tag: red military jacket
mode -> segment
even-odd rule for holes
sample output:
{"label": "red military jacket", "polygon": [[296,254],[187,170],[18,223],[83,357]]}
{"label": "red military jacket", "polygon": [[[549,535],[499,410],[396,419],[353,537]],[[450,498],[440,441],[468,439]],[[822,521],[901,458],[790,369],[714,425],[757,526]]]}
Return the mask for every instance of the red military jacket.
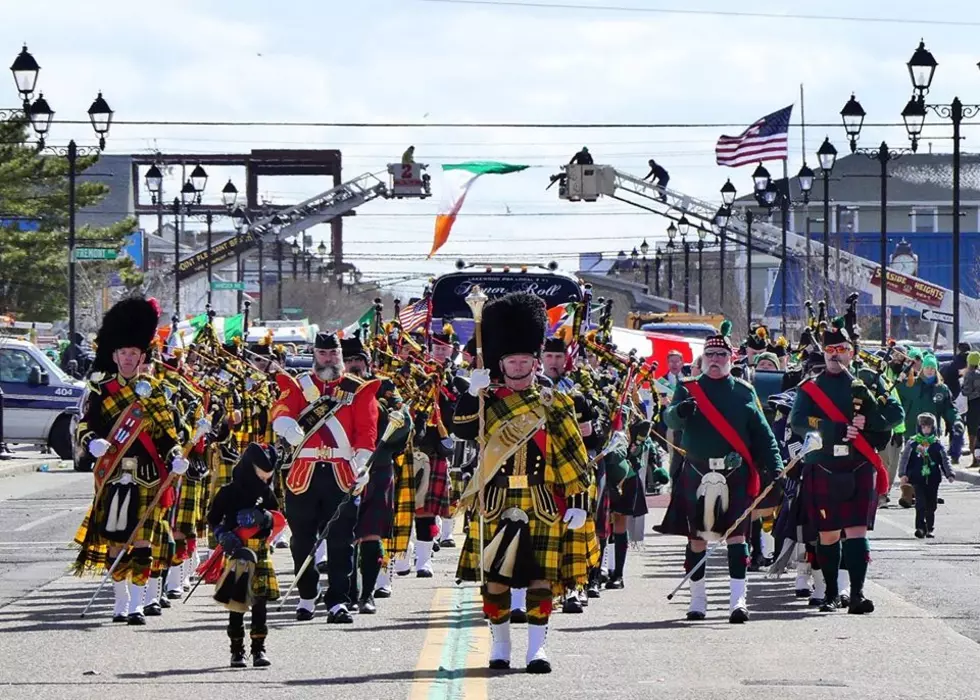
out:
{"label": "red military jacket", "polygon": [[[285,373],[280,373],[275,377],[281,394],[271,411],[270,422],[283,415],[296,419],[306,434],[305,440],[293,450],[286,487],[297,496],[308,489],[316,465],[330,463],[339,486],[346,491],[353,485],[356,475],[349,459],[359,450],[373,451],[376,447],[379,405],[375,396],[381,381],[376,379],[366,380],[348,374],[330,382],[324,382],[313,373],[307,373],[295,378]],[[322,398],[311,402],[304,394],[299,381],[307,377],[311,380]]]}

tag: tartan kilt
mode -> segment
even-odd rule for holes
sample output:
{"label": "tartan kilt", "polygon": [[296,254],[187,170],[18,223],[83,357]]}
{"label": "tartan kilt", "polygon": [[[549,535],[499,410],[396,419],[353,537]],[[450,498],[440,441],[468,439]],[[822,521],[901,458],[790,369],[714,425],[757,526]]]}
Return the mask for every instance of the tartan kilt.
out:
{"label": "tartan kilt", "polygon": [[[562,562],[564,554],[563,539],[567,526],[559,519],[555,524],[550,525],[539,518],[534,511],[530,489],[507,489],[501,512],[514,508],[518,508],[526,513],[529,519],[530,538],[533,554],[540,570],[542,579],[550,582],[555,595],[563,593],[562,576]],[[471,518],[467,532],[467,536],[462,548],[458,565],[456,578],[462,581],[480,582],[481,555],[479,537],[479,516],[475,515]],[[499,520],[484,520],[484,546],[491,541],[500,523]],[[585,575],[585,543],[583,540],[581,551],[581,567]],[[575,553],[570,551],[569,556],[574,557]]]}
{"label": "tartan kilt", "polygon": [[591,517],[587,517],[585,525],[577,530],[570,530],[566,527],[562,538],[561,575],[561,582],[565,588],[575,588],[588,582],[588,571],[598,566],[600,562],[600,551],[595,530],[595,524]]}
{"label": "tartan kilt", "polygon": [[[252,595],[255,600],[274,601],[280,599],[280,589],[278,580],[274,567],[268,541],[264,539],[250,538],[244,542],[244,546],[256,553],[257,562],[251,586]],[[225,557],[226,564],[230,557]]]}
{"label": "tartan kilt", "polygon": [[[704,523],[698,521],[699,503],[698,490],[703,474],[709,471],[707,465],[699,467],[685,459],[676,479],[672,484],[671,501],[658,532],[700,539],[699,532],[705,530]],[[726,479],[729,495],[729,504],[727,509],[714,523],[711,531],[721,536],[751,504],[754,499],[748,492],[749,468],[745,463],[727,473]],[[746,517],[731,536],[748,536],[751,524],[751,517]]]}
{"label": "tartan kilt", "polygon": [[393,484],[394,492],[393,519],[390,536],[384,539],[385,551],[389,557],[407,552],[411,537],[414,518],[414,485],[412,461],[408,452],[395,456],[394,463],[394,477]]}
{"label": "tartan kilt", "polygon": [[[806,506],[808,524],[817,532],[835,532],[847,527],[865,527],[873,529],[878,502],[876,487],[876,470],[871,462],[846,463],[842,465],[825,466],[818,463],[805,465],[802,496]],[[835,491],[832,475],[852,472],[854,477],[854,492],[847,496]]]}
{"label": "tartan kilt", "polygon": [[641,483],[639,475],[634,474],[626,478],[621,486],[622,494],[613,489],[609,494],[609,506],[612,512],[623,515],[638,517],[648,513],[648,508],[646,502],[644,485]]}
{"label": "tartan kilt", "polygon": [[415,514],[419,516],[431,516],[450,517],[450,494],[449,463],[447,459],[429,455],[430,467],[428,489],[421,508],[416,509]]}
{"label": "tartan kilt", "polygon": [[203,535],[206,531],[206,523],[204,509],[205,483],[203,480],[195,480],[185,476],[182,482],[175,512],[174,527],[174,532],[181,534],[188,539],[193,539]]}
{"label": "tartan kilt", "polygon": [[449,518],[455,517],[459,502],[463,492],[463,482],[461,474],[458,470],[449,469],[448,474],[450,491]]}
{"label": "tartan kilt", "polygon": [[[781,481],[777,481],[768,493],[756,507],[756,510],[761,510],[779,507],[783,502],[783,486]],[[763,484],[763,490],[768,484]]]}
{"label": "tartan kilt", "polygon": [[371,469],[370,477],[364,491],[359,499],[356,525],[354,531],[355,541],[370,536],[385,538],[390,537],[393,529],[394,507],[394,482],[393,467],[389,464],[376,464]]}

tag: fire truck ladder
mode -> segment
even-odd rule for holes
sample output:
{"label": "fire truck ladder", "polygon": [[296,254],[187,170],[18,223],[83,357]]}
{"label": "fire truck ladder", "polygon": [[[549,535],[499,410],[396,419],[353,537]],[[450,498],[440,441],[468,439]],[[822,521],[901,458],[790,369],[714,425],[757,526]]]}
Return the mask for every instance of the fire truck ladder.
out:
{"label": "fire truck ladder", "polygon": [[[600,196],[606,196],[675,220],[685,215],[692,224],[699,223],[712,232],[720,204],[712,204],[672,190],[662,188],[608,165],[564,165],[564,180],[559,188],[559,198],[571,201],[595,201]],[[889,298],[905,307],[919,311],[928,310],[952,313],[953,291],[917,277],[902,274],[900,283],[890,283],[888,287]],[[839,258],[841,278],[850,281],[848,286],[869,295],[875,304],[880,303],[880,263],[831,246],[829,253],[836,272]],[[782,253],[782,228],[768,222],[755,220],[752,227],[753,250],[780,257]],[[805,259],[808,253],[813,260],[822,257],[824,248],[822,241],[811,238],[808,245],[806,236],[787,230],[787,256]],[[743,214],[733,207],[725,230],[742,245],[748,244],[747,227]],[[960,294],[960,317],[974,325],[980,322],[980,301]]]}

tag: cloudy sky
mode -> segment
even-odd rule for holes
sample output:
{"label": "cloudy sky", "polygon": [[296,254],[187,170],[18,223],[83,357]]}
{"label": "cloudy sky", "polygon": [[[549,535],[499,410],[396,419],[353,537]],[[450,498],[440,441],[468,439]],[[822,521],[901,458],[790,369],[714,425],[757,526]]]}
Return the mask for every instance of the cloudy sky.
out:
{"label": "cloudy sky", "polygon": [[[42,67],[39,85],[60,120],[81,120],[97,91],[102,90],[118,118],[106,150],[111,153],[245,153],[254,148],[340,148],[347,178],[382,170],[412,143],[418,160],[431,166],[436,197],[422,202],[374,201],[345,223],[346,252],[365,273],[393,278],[445,271],[455,259],[544,262],[553,259],[574,271],[580,252],[629,250],[646,238],[652,245],[665,238],[665,220],[616,201],[573,204],[559,201],[555,189],[545,192],[549,175],[585,144],[601,163],[643,176],[651,156],[670,170],[672,189],[714,201],[727,176],[743,194],[750,188],[750,168],[722,169],[714,164],[714,144],[721,133],[737,134],[757,118],[794,103],[789,170],[795,174],[802,162],[800,83],[805,86],[806,151],[813,166],[815,150],[827,134],[844,153],[846,144],[838,113],[853,90],[869,114],[861,145],[908,145],[899,115],[911,91],[905,64],[922,37],[940,64],[929,100],[980,102],[980,50],[976,44],[980,7],[964,0],[925,3],[902,0],[797,4],[801,17],[769,16],[776,4],[745,0],[732,15],[732,3],[719,0],[566,0],[467,2],[463,0],[297,0],[275,3],[254,0],[154,3],[100,0],[97,7],[75,0],[6,3],[0,35],[11,61],[25,41]],[[440,196],[439,164],[490,158],[532,166],[522,173],[479,181],[440,257],[426,262]],[[300,201],[329,187],[314,179],[278,178],[260,182],[261,195],[279,204]],[[453,128],[461,123],[644,125],[636,128]],[[55,123],[49,143],[94,141],[86,124]],[[208,189],[214,202],[228,176],[243,186],[243,173],[214,171]],[[949,150],[948,127],[926,127],[936,151]],[[337,122],[408,123],[420,126],[344,128],[318,125]],[[980,130],[965,127],[965,150],[974,149]],[[12,80],[5,90],[10,107],[17,104]],[[188,125],[181,122],[236,122],[234,126]],[[174,195],[180,183],[177,174],[164,185]]]}

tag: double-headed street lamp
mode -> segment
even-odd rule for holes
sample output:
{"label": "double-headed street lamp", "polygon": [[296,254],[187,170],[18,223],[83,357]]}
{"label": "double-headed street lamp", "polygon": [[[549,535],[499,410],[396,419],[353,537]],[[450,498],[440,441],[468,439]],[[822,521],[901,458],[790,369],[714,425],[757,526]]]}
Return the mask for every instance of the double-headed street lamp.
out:
{"label": "double-headed street lamp", "polygon": [[980,104],[965,105],[955,96],[950,104],[926,104],[925,96],[928,92],[938,64],[934,57],[924,46],[924,41],[920,44],[907,64],[914,94],[901,113],[912,145],[912,152],[917,151],[918,140],[924,125],[927,110],[933,111],[939,118],[951,120],[953,127],[952,182],[952,271],[953,303],[952,346],[957,346],[960,336],[960,303],[961,281],[960,257],[961,173],[961,124],[964,119],[971,119],[980,114]]}
{"label": "double-headed street lamp", "polygon": [[202,166],[197,165],[189,178],[182,186],[179,197],[175,197],[171,206],[174,217],[174,252],[175,256],[174,271],[175,315],[180,316],[180,218],[182,214],[190,215],[195,205],[200,204],[203,191],[206,185],[207,175]]}
{"label": "double-headed street lamp", "polygon": [[703,297],[703,250],[705,246],[705,241],[708,231],[703,227],[699,225],[697,232],[697,256],[698,278],[698,314],[704,314]]}
{"label": "double-headed street lamp", "polygon": [[69,166],[69,230],[68,234],[69,262],[69,338],[74,339],[76,331],[76,196],[77,158],[96,155],[104,150],[114,113],[100,91],[88,110],[89,120],[99,139],[98,148],[86,146],[79,147],[73,138],[66,147],[45,147],[45,140],[55,114],[41,92],[32,104],[31,99],[37,83],[40,67],[25,45],[10,67],[16,87],[23,100],[23,111],[38,137],[37,151],[67,158]]}
{"label": "double-headed street lamp", "polygon": [[[673,297],[673,257],[674,241],[678,232],[678,228],[672,220],[667,229],[668,241],[666,245],[667,252],[668,272],[668,284],[667,288],[669,296]],[[686,225],[687,219],[682,217]]]}
{"label": "double-headed street lamp", "polygon": [[821,171],[823,183],[823,209],[824,217],[823,242],[824,246],[823,265],[824,280],[829,280],[829,230],[830,212],[829,180],[836,162],[837,150],[829,140],[827,136],[817,152],[817,156]]}
{"label": "double-headed street lamp", "polygon": [[858,148],[857,143],[866,113],[853,94],[840,113],[845,131],[848,137],[851,153],[858,153],[878,162],[880,166],[880,229],[879,254],[881,262],[880,277],[880,308],[881,342],[886,343],[888,324],[887,297],[887,195],[888,163],[905,155],[912,153],[912,149],[890,149],[884,140],[877,149]]}

